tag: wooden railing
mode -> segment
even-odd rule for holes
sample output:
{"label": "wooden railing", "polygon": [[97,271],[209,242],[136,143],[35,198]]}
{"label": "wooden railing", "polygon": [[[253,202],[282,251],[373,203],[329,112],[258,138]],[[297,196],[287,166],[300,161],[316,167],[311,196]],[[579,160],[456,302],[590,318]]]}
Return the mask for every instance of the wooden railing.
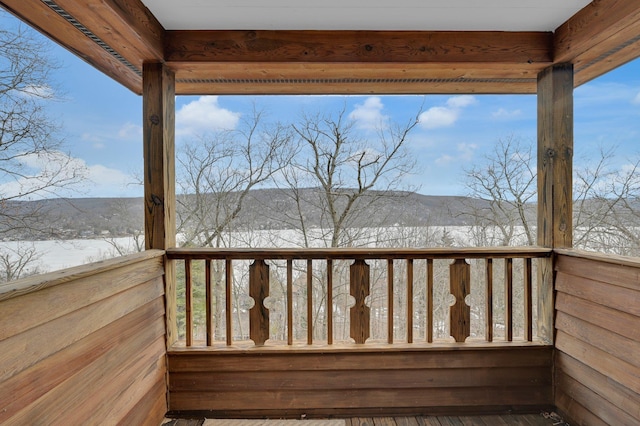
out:
{"label": "wooden railing", "polygon": [[[165,253],[169,259],[178,260],[178,292],[179,330],[186,346],[230,346],[251,340],[257,346],[278,342],[285,345],[349,343],[362,344],[373,342],[400,343],[432,343],[437,340],[464,342],[469,339],[492,341],[534,340],[535,303],[534,280],[535,259],[551,257],[551,250],[537,247],[502,247],[498,248],[387,249],[170,249]],[[279,313],[279,318],[274,321],[271,311]],[[342,335],[336,335],[336,328],[344,330]]]}

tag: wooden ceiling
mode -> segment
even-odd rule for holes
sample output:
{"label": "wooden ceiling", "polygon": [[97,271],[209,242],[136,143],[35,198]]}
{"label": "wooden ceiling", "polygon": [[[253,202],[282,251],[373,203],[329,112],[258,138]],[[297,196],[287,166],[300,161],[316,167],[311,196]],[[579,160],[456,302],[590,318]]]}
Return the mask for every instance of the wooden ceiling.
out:
{"label": "wooden ceiling", "polygon": [[[141,71],[143,62],[165,62],[176,74],[176,94],[377,94],[426,93],[536,93],[537,74],[552,63],[574,63],[576,85],[582,84],[640,55],[640,0],[595,0],[569,18],[554,31],[446,30],[329,30],[283,29],[194,30],[166,29],[141,0],[0,0],[0,5],[84,59],[89,63],[137,93],[142,92]],[[462,8],[457,12],[463,15],[474,11]]]}

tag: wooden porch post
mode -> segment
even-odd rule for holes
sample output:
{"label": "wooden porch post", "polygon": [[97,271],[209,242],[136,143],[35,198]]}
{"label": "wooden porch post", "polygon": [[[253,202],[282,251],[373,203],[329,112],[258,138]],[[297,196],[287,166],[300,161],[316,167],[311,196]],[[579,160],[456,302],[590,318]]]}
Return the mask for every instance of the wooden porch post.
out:
{"label": "wooden porch post", "polygon": [[[144,63],[143,68],[143,119],[144,155],[145,239],[146,249],[167,249],[176,245],[175,207],[175,74],[162,63]],[[177,340],[176,318],[175,269],[173,261],[165,260],[166,339],[168,347]]]}
{"label": "wooden porch post", "polygon": [[[537,241],[539,246],[555,248],[566,248],[572,246],[572,185],[573,147],[573,64],[558,64],[543,70],[538,76],[537,96],[538,102],[538,223]],[[538,295],[538,337],[549,344],[554,342],[554,295],[553,258],[541,262],[539,270]]]}

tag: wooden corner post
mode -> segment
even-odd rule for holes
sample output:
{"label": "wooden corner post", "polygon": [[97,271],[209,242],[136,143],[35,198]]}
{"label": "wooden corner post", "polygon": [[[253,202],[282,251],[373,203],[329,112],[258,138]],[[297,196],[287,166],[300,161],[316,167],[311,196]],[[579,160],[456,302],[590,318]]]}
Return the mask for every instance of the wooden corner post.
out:
{"label": "wooden corner post", "polygon": [[[175,219],[175,74],[162,63],[144,63],[143,68],[143,128],[144,150],[144,192],[145,214],[145,249],[166,249],[175,246],[176,230]],[[166,339],[168,347],[177,340],[176,308],[175,267],[173,261],[165,260]]]}
{"label": "wooden corner post", "polygon": [[[554,248],[566,248],[572,246],[572,181],[573,159],[573,96],[574,76],[572,64],[556,64],[542,71],[538,76],[537,102],[538,106],[538,223],[537,241],[540,246]],[[538,335],[541,340],[551,344],[554,340],[554,282],[553,257],[542,261],[539,268],[538,295]]]}

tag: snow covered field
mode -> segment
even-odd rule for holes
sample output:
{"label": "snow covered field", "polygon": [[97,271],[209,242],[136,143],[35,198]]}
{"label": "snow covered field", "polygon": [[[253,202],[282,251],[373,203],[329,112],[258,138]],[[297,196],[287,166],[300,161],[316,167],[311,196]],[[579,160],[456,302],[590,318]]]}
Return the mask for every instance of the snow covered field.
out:
{"label": "snow covered field", "polygon": [[[80,239],[76,240],[18,241],[4,242],[0,242],[0,251],[5,251],[16,253],[20,248],[25,249],[35,248],[39,257],[35,264],[37,264],[40,271],[47,272],[75,266],[110,257],[114,257],[113,250],[113,246],[105,240],[101,239]],[[114,239],[118,244],[127,245],[132,243],[132,239],[128,237]]]}

